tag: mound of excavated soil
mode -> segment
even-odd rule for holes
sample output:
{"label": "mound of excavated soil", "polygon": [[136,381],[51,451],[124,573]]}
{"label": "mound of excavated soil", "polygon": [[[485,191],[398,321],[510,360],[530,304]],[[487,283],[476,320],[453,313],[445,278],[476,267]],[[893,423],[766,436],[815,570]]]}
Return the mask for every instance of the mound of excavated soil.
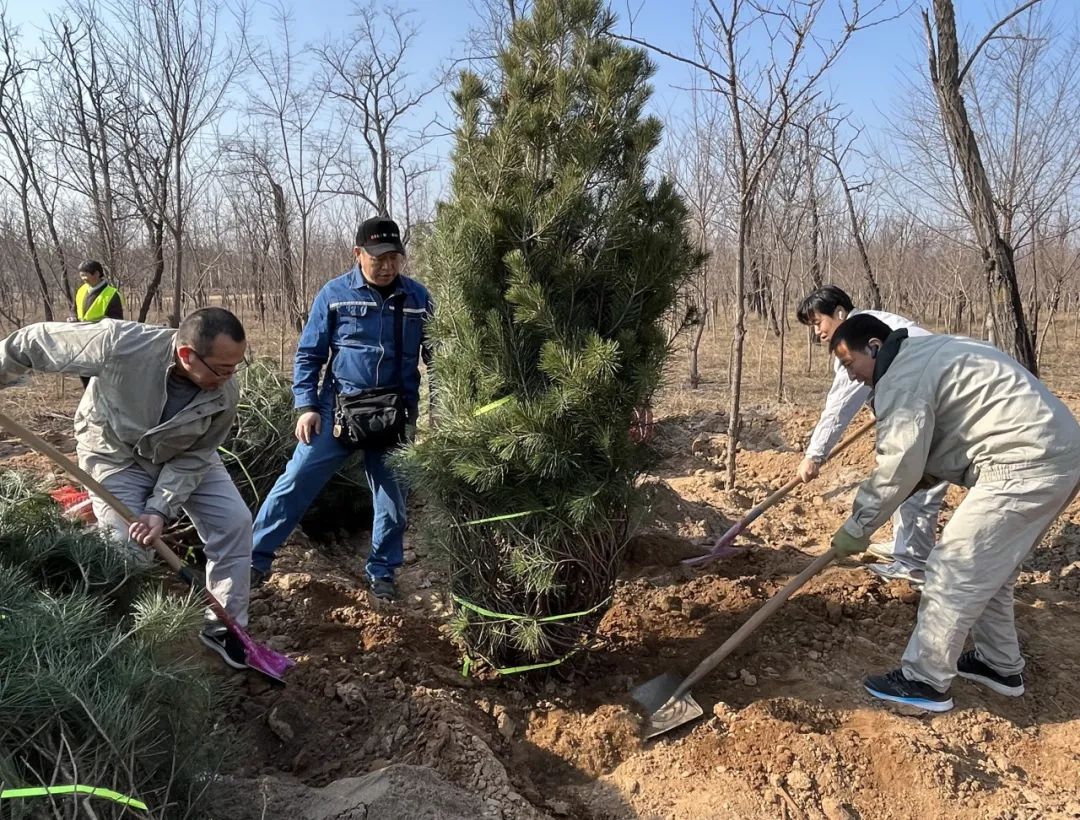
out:
{"label": "mound of excavated soil", "polygon": [[536,714],[529,722],[525,739],[541,752],[559,759],[585,775],[593,777],[606,773],[641,750],[641,719],[627,708],[614,705],[603,705],[590,712],[576,714],[560,708]]}
{"label": "mound of excavated soil", "polygon": [[263,820],[267,818],[289,818],[295,820],[467,820],[497,816],[486,810],[478,798],[440,778],[432,769],[418,766],[394,765],[361,777],[338,780],[318,789],[278,778],[245,779],[228,777],[214,786],[211,796],[212,810],[216,816],[227,817],[231,820]]}

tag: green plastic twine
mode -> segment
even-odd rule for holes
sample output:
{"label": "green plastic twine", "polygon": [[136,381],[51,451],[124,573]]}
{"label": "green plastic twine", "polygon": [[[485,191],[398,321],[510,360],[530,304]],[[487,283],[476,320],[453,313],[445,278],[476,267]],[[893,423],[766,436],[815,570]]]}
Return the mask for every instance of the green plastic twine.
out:
{"label": "green plastic twine", "polygon": [[463,527],[472,526],[524,517],[552,510],[555,507],[548,507],[514,513],[512,513],[467,521],[459,524],[455,522],[454,527]]}
{"label": "green plastic twine", "polygon": [[0,791],[0,800],[8,799],[36,797],[79,793],[111,800],[117,803],[147,812],[147,805],[141,801],[129,796],[107,789],[78,784],[70,785],[11,789]]}
{"label": "green plastic twine", "polygon": [[550,616],[538,617],[526,615],[499,613],[477,606],[455,594],[452,594],[452,600],[464,608],[489,618],[493,618],[502,621],[521,621],[530,620],[542,623],[555,622],[585,616],[591,614],[607,604],[610,598],[605,599],[589,610]]}
{"label": "green plastic twine", "polygon": [[[452,594],[453,601],[462,607],[485,617],[495,619],[502,622],[531,620],[540,623],[556,622],[585,616],[594,613],[609,602],[610,598],[605,599],[589,610],[542,617],[501,613],[494,612],[466,601],[456,594]],[[497,667],[486,658],[480,657],[491,666],[496,673],[504,676],[553,667],[562,663],[578,652],[581,648],[575,648],[555,661],[505,668]],[[463,660],[462,677],[468,677],[474,662],[473,658],[466,654]]]}
{"label": "green plastic twine", "polygon": [[491,402],[479,408],[474,411],[474,417],[491,411],[511,401],[512,397],[509,395]]}
{"label": "green plastic twine", "polygon": [[[489,664],[496,673],[503,676],[531,671],[539,669],[552,667],[562,663],[577,653],[581,649],[575,648],[562,657],[553,661],[521,666],[505,668],[500,668],[496,667],[488,659],[481,656],[481,658]],[[462,672],[461,673],[463,677],[468,677],[472,667],[475,662],[471,656],[466,655],[463,660]]]}

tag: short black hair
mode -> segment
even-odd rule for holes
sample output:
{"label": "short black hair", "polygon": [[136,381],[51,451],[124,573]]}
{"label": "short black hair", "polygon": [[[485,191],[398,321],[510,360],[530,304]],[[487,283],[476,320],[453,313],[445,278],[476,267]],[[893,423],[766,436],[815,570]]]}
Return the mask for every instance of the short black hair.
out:
{"label": "short black hair", "polygon": [[220,335],[225,334],[237,343],[246,341],[246,335],[242,324],[232,312],[220,307],[206,307],[194,311],[181,322],[176,335],[177,343],[189,346],[201,357],[210,355],[214,340]]}
{"label": "short black hair", "polygon": [[813,324],[815,312],[827,316],[833,316],[838,308],[842,308],[849,312],[853,309],[853,303],[849,295],[843,290],[837,286],[831,284],[816,289],[806,296],[799,305],[797,309],[797,318],[800,323],[808,326]]}
{"label": "short black hair", "polygon": [[870,339],[877,339],[883,342],[892,333],[892,329],[878,318],[868,314],[858,314],[842,322],[832,335],[829,348],[830,352],[834,352],[840,343],[844,343],[848,350],[862,350],[868,347]]}
{"label": "short black hair", "polygon": [[78,266],[78,272],[82,272],[104,276],[104,270],[102,265],[99,261],[92,259],[86,259]]}

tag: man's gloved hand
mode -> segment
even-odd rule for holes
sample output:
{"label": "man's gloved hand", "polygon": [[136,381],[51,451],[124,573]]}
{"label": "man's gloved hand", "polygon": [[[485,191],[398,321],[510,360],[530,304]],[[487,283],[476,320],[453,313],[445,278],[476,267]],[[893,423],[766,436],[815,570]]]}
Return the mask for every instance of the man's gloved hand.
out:
{"label": "man's gloved hand", "polygon": [[831,544],[838,558],[844,558],[860,554],[866,551],[870,541],[869,537],[857,537],[852,535],[842,527],[833,536]]}

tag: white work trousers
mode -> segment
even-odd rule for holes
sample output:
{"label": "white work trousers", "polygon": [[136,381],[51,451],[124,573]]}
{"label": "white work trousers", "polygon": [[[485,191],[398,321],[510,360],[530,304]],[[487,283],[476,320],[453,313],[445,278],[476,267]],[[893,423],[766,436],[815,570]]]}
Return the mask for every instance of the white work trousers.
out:
{"label": "white work trousers", "polygon": [[936,542],[938,516],[949,485],[943,482],[927,490],[918,490],[897,509],[892,518],[894,534],[893,552],[895,559],[911,569],[924,570],[928,557]]}
{"label": "white work trousers", "polygon": [[1063,466],[1059,475],[1028,477],[1018,474],[1005,480],[981,481],[972,487],[943,530],[941,541],[929,556],[916,626],[902,658],[902,668],[908,678],[922,681],[943,692],[948,691],[969,632],[980,659],[1002,675],[1020,674],[1024,666],[1015,629],[1013,588],[1022,562],[1080,490],[1080,466]]}
{"label": "white work trousers", "polygon": [[[206,577],[208,589],[241,627],[247,625],[252,544],[252,517],[229,474],[221,462],[215,459],[208,469],[201,483],[182,508],[190,517],[203,544],[207,560]],[[139,466],[134,465],[104,479],[101,483],[137,516],[142,514],[154,488],[155,480]],[[112,530],[120,543],[126,543],[141,556],[145,554],[144,548],[127,539],[128,526],[105,502],[91,494],[94,512],[101,527]],[[208,608],[206,617],[209,621],[217,619]]]}

